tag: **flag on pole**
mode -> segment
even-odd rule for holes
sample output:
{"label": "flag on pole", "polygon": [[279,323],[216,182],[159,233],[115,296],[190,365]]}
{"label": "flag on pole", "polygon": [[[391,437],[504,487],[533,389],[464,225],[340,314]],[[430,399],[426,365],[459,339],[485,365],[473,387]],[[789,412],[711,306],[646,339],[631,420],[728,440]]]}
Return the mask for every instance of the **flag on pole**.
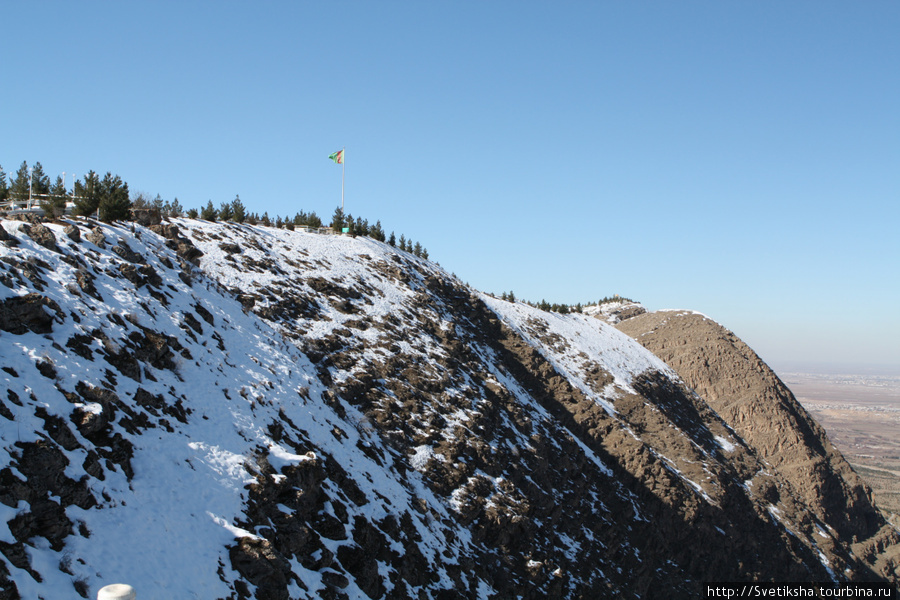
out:
{"label": "flag on pole", "polygon": [[334,153],[327,158],[333,160],[337,164],[343,164],[344,160],[344,150],[342,150]]}

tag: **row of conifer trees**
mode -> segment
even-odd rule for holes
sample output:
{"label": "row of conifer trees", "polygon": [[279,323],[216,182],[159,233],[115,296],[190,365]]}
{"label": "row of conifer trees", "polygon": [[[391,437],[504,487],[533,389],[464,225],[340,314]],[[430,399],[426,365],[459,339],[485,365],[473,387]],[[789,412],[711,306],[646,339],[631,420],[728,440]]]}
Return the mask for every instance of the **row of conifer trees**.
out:
{"label": "row of conifer trees", "polygon": [[500,299],[511,302],[515,302],[519,301],[541,310],[565,314],[573,312],[580,314],[585,306],[598,305],[615,302],[634,302],[633,300],[616,295],[611,297],[609,296],[602,298],[595,303],[589,303],[585,304],[579,303],[573,305],[556,303],[550,303],[544,299],[539,302],[533,302],[525,300],[517,300],[513,291],[500,293]]}
{"label": "row of conifer trees", "polygon": [[[118,176],[109,172],[101,179],[97,173],[90,171],[81,180],[77,180],[72,191],[67,190],[62,176],[58,176],[52,185],[39,161],[30,169],[24,160],[14,176],[8,177],[0,165],[0,202],[11,200],[26,201],[30,198],[36,199],[46,215],[56,219],[64,213],[68,201],[74,202],[73,214],[85,216],[97,215],[99,219],[108,222],[131,219],[132,209],[144,209],[157,210],[162,217],[180,217],[197,218],[213,221],[227,221],[291,229],[298,227],[320,228],[325,225],[315,212],[299,211],[293,218],[277,216],[273,220],[265,211],[262,216],[248,210],[238,196],[230,202],[223,202],[218,209],[209,200],[205,208],[184,210],[177,197],[172,201],[164,200],[158,195],[153,199],[141,192],[129,196],[128,184]],[[399,241],[393,232],[387,237],[379,220],[373,226],[365,219],[346,215],[339,206],[332,217],[331,228],[339,232],[345,229],[352,236],[368,236],[428,260],[428,251],[418,242],[414,243],[401,234]]]}

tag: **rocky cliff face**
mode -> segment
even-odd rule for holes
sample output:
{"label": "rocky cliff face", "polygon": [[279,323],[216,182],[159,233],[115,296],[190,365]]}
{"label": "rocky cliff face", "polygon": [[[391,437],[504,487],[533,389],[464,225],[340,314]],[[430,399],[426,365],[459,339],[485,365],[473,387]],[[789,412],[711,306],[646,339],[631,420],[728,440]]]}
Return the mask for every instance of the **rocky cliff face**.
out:
{"label": "rocky cliff face", "polygon": [[[705,581],[878,579],[890,575],[859,544],[897,545],[852,486],[807,491],[787,460],[782,467],[669,365],[617,329],[588,315],[557,315],[481,295],[427,261],[371,240],[176,219],[150,228],[107,226],[85,221],[27,227],[4,221],[0,245],[0,382],[0,598],[92,597],[102,585],[125,580],[147,597],[259,598],[659,598],[697,594]],[[839,463],[815,463],[823,481],[848,481]],[[839,519],[840,506],[859,506],[856,516]],[[809,443],[803,436],[780,444]]]}
{"label": "rocky cliff face", "polygon": [[672,367],[687,384],[697,392],[750,447],[784,477],[791,494],[795,496],[843,539],[851,542],[854,552],[878,574],[896,580],[900,577],[900,550],[897,532],[874,506],[871,492],[827,438],[824,431],[800,405],[789,390],[755,352],[728,330],[701,314],[689,311],[659,311],[624,320],[616,326],[630,335]]}

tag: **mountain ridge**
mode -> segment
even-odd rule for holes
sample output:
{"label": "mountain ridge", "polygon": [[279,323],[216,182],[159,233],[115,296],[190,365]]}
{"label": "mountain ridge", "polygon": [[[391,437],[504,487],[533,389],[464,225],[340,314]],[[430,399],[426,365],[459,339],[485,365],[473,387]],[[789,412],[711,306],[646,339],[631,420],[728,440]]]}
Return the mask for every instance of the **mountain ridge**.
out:
{"label": "mountain ridge", "polygon": [[[0,246],[0,321],[4,346],[3,461],[0,539],[2,598],[36,597],[75,592],[85,597],[117,579],[177,597],[259,598],[664,597],[693,594],[708,580],[883,580],[854,552],[851,541],[830,527],[671,367],[620,331],[588,315],[556,315],[475,292],[432,263],[374,240],[183,219],[149,227],[100,224],[86,220],[28,225],[4,220]],[[116,549],[113,523],[135,528],[129,537],[144,550]]]}

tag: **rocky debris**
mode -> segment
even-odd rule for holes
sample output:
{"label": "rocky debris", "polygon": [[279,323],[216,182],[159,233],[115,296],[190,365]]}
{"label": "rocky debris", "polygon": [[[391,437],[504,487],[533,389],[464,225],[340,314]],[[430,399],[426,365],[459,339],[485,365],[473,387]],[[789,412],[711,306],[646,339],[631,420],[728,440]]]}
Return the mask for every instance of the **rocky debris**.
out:
{"label": "rocky debris", "polygon": [[132,208],[131,212],[133,220],[140,225],[146,227],[160,225],[162,221],[159,209],[155,208]]}
{"label": "rocky debris", "polygon": [[166,239],[166,246],[175,251],[178,256],[185,261],[199,267],[200,258],[203,256],[203,252],[195,246],[191,240],[183,236],[178,226],[173,223],[162,223],[158,225],[153,225],[148,228]]}
{"label": "rocky debris", "polygon": [[78,287],[81,291],[89,295],[102,302],[104,300],[97,290],[94,284],[95,278],[93,274],[88,270],[84,268],[77,268],[75,275],[75,280]]}
{"label": "rocky debris", "polygon": [[111,248],[112,252],[128,262],[138,264],[145,264],[146,262],[142,256],[132,250],[128,244],[123,240],[120,239],[116,245]]}
{"label": "rocky debris", "polygon": [[65,235],[74,242],[79,243],[81,242],[81,236],[80,229],[75,225],[71,224],[67,224],[64,229]]}
{"label": "rocky debris", "polygon": [[106,238],[101,227],[97,226],[96,225],[86,237],[87,241],[102,249],[106,248]]}
{"label": "rocky debris", "polygon": [[[231,548],[229,552],[232,566],[250,583],[256,587],[256,592],[253,597],[257,600],[288,600],[287,584],[291,579],[291,565],[283,556],[274,549],[272,543],[265,539],[247,536],[240,538],[236,545]],[[244,587],[238,591],[239,598],[250,598],[248,590]]]}
{"label": "rocky debris", "polygon": [[10,235],[4,227],[0,226],[0,241],[4,242],[7,246],[14,247],[19,244],[19,240],[15,237]]}
{"label": "rocky debris", "polygon": [[[63,320],[63,314],[57,303],[51,299],[36,293],[30,293],[22,296],[16,296],[0,301],[0,329],[13,334],[20,335],[28,331],[35,333],[44,334],[52,332],[53,324],[56,319]],[[50,313],[48,309],[56,313],[56,318]]]}
{"label": "rocky debris", "polygon": [[26,224],[21,225],[19,229],[38,244],[55,252],[60,252],[57,243],[56,237],[52,230],[40,223],[30,225]]}

